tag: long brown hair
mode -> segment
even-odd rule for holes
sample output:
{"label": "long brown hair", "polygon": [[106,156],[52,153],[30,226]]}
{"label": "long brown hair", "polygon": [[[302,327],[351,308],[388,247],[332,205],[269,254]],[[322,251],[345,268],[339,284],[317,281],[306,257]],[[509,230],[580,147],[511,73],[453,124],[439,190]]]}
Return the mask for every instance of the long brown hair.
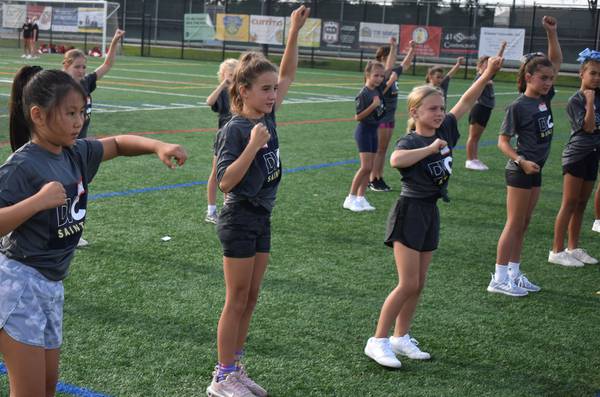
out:
{"label": "long brown hair", "polygon": [[243,87],[247,88],[251,87],[258,77],[264,73],[269,72],[278,72],[278,68],[266,58],[263,54],[256,52],[246,52],[240,56],[239,62],[234,72],[233,83],[230,89],[231,105],[232,112],[240,114],[243,108],[243,99],[240,93],[240,88]]}
{"label": "long brown hair", "polygon": [[517,83],[519,93],[524,93],[526,90],[527,83],[525,78],[526,74],[532,75],[541,67],[547,67],[554,68],[552,63],[547,56],[543,55],[535,56],[521,64],[520,68],[518,72]]}

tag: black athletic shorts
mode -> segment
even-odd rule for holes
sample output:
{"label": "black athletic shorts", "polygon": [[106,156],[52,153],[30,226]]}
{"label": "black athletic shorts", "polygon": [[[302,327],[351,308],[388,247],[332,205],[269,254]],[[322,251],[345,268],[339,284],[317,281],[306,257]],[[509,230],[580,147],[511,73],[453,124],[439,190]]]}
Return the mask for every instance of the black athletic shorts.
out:
{"label": "black athletic shorts", "polygon": [[439,210],[436,204],[438,198],[411,198],[401,196],[389,213],[387,225],[386,235],[384,243],[393,248],[393,242],[397,241],[410,248],[420,252],[434,251],[438,247],[440,226]]}
{"label": "black athletic shorts", "polygon": [[469,116],[469,124],[473,124],[476,123],[484,127],[486,127],[491,115],[492,108],[487,107],[479,104],[475,104],[471,110]]}
{"label": "black athletic shorts", "polygon": [[516,187],[514,188],[530,189],[534,187],[540,187],[542,183],[542,175],[541,171],[535,174],[526,174],[522,169],[516,170],[511,170],[505,169],[505,177],[507,186]]}
{"label": "black athletic shorts", "polygon": [[228,203],[224,205],[218,217],[217,226],[217,234],[222,245],[225,257],[238,258],[247,258],[255,256],[256,253],[266,253],[270,252],[271,233],[270,221],[271,213],[261,206],[256,207],[251,203],[246,201],[237,203]]}
{"label": "black athletic shorts", "polygon": [[355,132],[355,139],[360,153],[376,153],[378,149],[378,130],[379,124],[368,124],[360,122],[357,126]]}
{"label": "black athletic shorts", "polygon": [[580,178],[585,180],[583,181],[596,181],[599,169],[599,163],[600,157],[597,151],[593,151],[580,161],[568,164],[562,166],[564,176],[567,173],[575,177]]}

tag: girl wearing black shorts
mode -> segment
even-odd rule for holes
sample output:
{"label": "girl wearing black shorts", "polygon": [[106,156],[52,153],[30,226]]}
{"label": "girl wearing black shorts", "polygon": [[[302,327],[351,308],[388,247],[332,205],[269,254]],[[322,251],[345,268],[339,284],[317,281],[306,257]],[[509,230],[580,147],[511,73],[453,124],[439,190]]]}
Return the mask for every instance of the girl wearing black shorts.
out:
{"label": "girl wearing black shorts", "polygon": [[[585,250],[579,247],[579,239],[584,211],[597,179],[600,148],[600,52],[587,49],[580,53],[581,70],[580,68],[581,88],[568,100],[567,111],[572,130],[570,138],[562,154],[563,178],[563,194],[561,206],[555,222],[553,248],[549,255],[549,262],[561,265],[581,267],[585,264],[597,264],[597,260],[589,255]],[[564,247],[565,232],[568,227],[568,248]]]}
{"label": "girl wearing black shorts", "polygon": [[[562,52],[558,41],[556,18],[543,16],[543,24],[548,40],[548,56],[540,52],[524,55],[518,75],[518,89],[521,95],[508,106],[499,137],[498,145],[500,149],[509,159],[506,166],[507,202],[507,220],[498,242],[495,271],[487,288],[488,292],[499,293],[515,297],[524,297],[530,292],[539,292],[540,287],[530,282],[520,270],[520,262],[525,233],[527,229],[539,197],[542,179],[541,171],[548,157],[553,133],[554,121],[551,108],[551,101],[555,93],[553,83],[562,62]],[[517,137],[515,149],[511,145],[511,138]]]}
{"label": "girl wearing black shorts", "polygon": [[382,63],[374,61],[369,61],[365,69],[365,85],[358,94],[355,100],[356,111],[355,120],[359,122],[355,130],[355,138],[359,152],[360,166],[352,181],[350,191],[343,203],[343,208],[356,212],[376,210],[365,198],[365,194],[369,181],[369,177],[373,166],[373,162],[378,149],[378,131],[379,123],[384,113],[384,106],[380,87],[385,77],[385,69]]}
{"label": "girl wearing black shorts", "polygon": [[[489,169],[484,163],[479,160],[478,155],[478,143],[486,127],[495,104],[494,84],[491,79],[469,114],[469,135],[466,144],[466,157],[465,168],[478,171],[485,171]],[[477,62],[477,75],[475,79],[478,79],[486,68],[489,56],[481,56]],[[497,56],[502,57],[507,43],[503,42]]]}
{"label": "girl wearing black shorts", "polygon": [[224,205],[217,221],[217,232],[223,248],[223,266],[226,290],[225,303],[219,320],[217,338],[218,362],[206,394],[215,397],[239,397],[266,396],[267,392],[250,378],[241,362],[249,326],[269,257],[271,237],[270,222],[282,170],[279,154],[279,145],[274,112],[282,103],[295,77],[298,60],[298,33],[308,17],[310,9],[301,6],[291,13],[291,25],[278,76],[277,68],[261,54],[251,52],[242,55],[234,73],[230,94],[233,118],[222,128],[217,145],[217,180],[222,191],[227,194]]}
{"label": "girl wearing black shorts", "polygon": [[[456,105],[446,114],[443,95],[436,87],[424,86],[414,88],[407,99],[409,116],[408,133],[398,141],[390,161],[391,166],[399,169],[402,176],[402,188],[400,198],[392,209],[388,221],[385,244],[393,248],[399,281],[397,287],[387,296],[380,313],[375,335],[369,339],[364,353],[382,366],[398,368],[402,365],[395,355],[400,354],[413,359],[427,360],[431,355],[420,350],[415,340],[408,334],[410,326],[426,277],[433,253],[437,249],[439,238],[439,214],[436,202],[440,198],[447,200],[447,186],[452,170],[452,150],[459,138],[458,120],[469,111],[489,81],[502,65],[502,58],[494,57],[489,60],[487,70],[461,97]],[[394,335],[388,339],[388,334],[395,322]]]}

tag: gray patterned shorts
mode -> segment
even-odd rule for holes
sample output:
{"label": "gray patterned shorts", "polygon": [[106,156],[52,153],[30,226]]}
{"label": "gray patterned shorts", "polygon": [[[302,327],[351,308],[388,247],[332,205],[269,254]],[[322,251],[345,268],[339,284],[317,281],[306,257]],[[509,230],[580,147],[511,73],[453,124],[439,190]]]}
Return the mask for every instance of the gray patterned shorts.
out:
{"label": "gray patterned shorts", "polygon": [[64,290],[62,281],[51,281],[47,279],[36,270],[17,261],[9,259],[0,253],[0,327],[13,339],[21,343],[47,349],[55,349],[60,347],[62,343],[62,333]]}

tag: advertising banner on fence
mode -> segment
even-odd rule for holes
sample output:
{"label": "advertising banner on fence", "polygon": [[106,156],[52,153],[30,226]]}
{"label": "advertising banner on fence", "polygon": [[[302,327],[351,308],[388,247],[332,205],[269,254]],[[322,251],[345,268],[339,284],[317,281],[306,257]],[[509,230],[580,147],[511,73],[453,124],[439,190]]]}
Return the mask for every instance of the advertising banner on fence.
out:
{"label": "advertising banner on fence", "polygon": [[[320,46],[321,32],[321,19],[315,18],[308,18],[300,32],[299,31],[298,44],[301,47],[313,47],[317,48]],[[291,25],[291,21],[290,17],[286,17],[285,27],[286,37],[288,32]]]}
{"label": "advertising banner on fence", "polygon": [[327,49],[358,49],[359,47],[358,37],[359,27],[359,23],[354,23],[348,22],[342,23],[335,21],[323,21],[322,26],[321,47]]}
{"label": "advertising banner on fence", "polygon": [[478,39],[476,33],[474,32],[469,33],[467,29],[453,28],[444,28],[443,31],[441,43],[441,54],[448,56],[455,56],[472,55],[476,56],[478,52]]}
{"label": "advertising banner on fence", "polygon": [[27,7],[27,16],[33,19],[34,17],[37,18],[37,22],[39,30],[48,30],[51,28],[52,8],[51,6],[47,6],[33,5],[29,4]]}
{"label": "advertising banner on fence", "polygon": [[210,20],[210,15],[205,13],[200,13],[196,14],[184,14],[184,40],[189,41],[212,41],[215,34],[214,29]]}
{"label": "advertising banner on fence", "polygon": [[104,25],[104,14],[103,9],[97,8],[92,8],[78,7],[78,32],[101,33]]}
{"label": "advertising banner on fence", "polygon": [[223,14],[219,13],[217,16],[217,22],[215,39],[223,41],[229,41],[248,42],[249,38],[249,16],[242,14]]}
{"label": "advertising banner on fence", "polygon": [[61,8],[53,7],[52,14],[52,30],[58,32],[78,32],[78,8]]}
{"label": "advertising banner on fence", "polygon": [[285,20],[284,17],[254,15],[250,15],[250,28],[249,41],[262,44],[270,44],[283,45],[284,27]]}
{"label": "advertising banner on fence", "polygon": [[373,44],[380,45],[389,43],[390,38],[395,37],[398,41],[399,31],[399,25],[393,24],[386,24],[372,23],[360,22],[359,38],[359,42],[363,44]]}
{"label": "advertising banner on fence", "polygon": [[27,10],[25,4],[17,5],[4,3],[2,4],[3,12],[2,27],[9,28],[21,28],[26,21],[26,14]]}
{"label": "advertising banner on fence", "polygon": [[520,60],[523,54],[525,35],[525,29],[491,28],[482,27],[480,33],[479,52],[479,56],[493,56],[497,54],[503,41],[507,41],[507,46],[504,54],[504,58],[510,60]]}
{"label": "advertising banner on fence", "polygon": [[407,53],[409,48],[409,43],[412,39],[416,44],[415,50],[417,56],[424,56],[439,57],[440,53],[440,44],[442,29],[441,27],[431,26],[405,25],[400,25],[400,53]]}

